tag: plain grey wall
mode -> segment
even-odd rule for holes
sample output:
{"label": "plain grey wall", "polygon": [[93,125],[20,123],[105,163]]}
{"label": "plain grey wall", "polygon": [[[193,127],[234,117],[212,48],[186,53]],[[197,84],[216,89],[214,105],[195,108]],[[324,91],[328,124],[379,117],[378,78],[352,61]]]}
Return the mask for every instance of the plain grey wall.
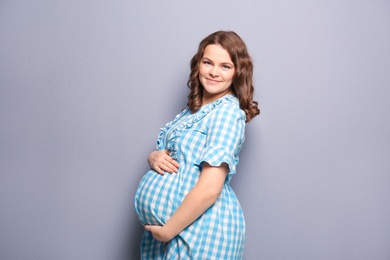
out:
{"label": "plain grey wall", "polygon": [[185,106],[187,93],[186,82],[189,72],[189,61],[203,36],[220,29],[236,30],[247,43],[255,64],[256,99],[260,102],[262,114],[247,126],[247,141],[241,154],[240,163],[233,185],[243,207],[247,223],[247,240],[244,259],[320,259],[371,259],[380,260],[390,259],[390,72],[390,1],[361,1],[272,1],[184,1],[180,0],[158,1],[58,1],[1,0],[0,8],[0,259],[112,260],[139,259],[138,245],[142,231],[134,212],[133,198],[137,184],[148,167],[146,157],[153,148],[160,128]]}

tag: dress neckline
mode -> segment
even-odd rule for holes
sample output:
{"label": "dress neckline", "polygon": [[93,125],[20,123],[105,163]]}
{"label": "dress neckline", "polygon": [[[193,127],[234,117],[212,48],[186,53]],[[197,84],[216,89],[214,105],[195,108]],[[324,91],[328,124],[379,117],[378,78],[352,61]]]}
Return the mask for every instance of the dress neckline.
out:
{"label": "dress neckline", "polygon": [[201,110],[202,110],[208,107],[209,106],[213,106],[213,104],[216,105],[214,104],[219,104],[223,99],[238,100],[236,96],[233,94],[229,94],[231,93],[227,94],[211,102],[201,106],[198,112]]}

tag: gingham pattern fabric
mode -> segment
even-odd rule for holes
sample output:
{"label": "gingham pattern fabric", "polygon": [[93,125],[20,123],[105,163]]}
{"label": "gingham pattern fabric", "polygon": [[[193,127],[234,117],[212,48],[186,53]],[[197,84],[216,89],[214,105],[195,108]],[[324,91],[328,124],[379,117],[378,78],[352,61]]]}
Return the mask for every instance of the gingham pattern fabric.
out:
{"label": "gingham pattern fabric", "polygon": [[231,178],[236,172],[236,166],[238,162],[238,155],[244,142],[245,114],[240,108],[236,97],[230,94],[204,106],[197,113],[191,114],[187,108],[176,116],[174,120],[161,129],[157,142],[157,150],[166,149],[171,151],[171,155],[180,163],[178,174],[171,174],[159,175],[153,170],[149,170],[142,179],[135,196],[135,207],[139,218],[142,224],[164,225],[178,207],[183,199],[198,181],[203,162],[207,162],[215,167],[225,162],[229,167],[229,172],[219,198],[205,213],[167,244],[155,240],[149,231],[145,231],[141,243],[141,259],[171,259],[194,260],[220,259],[225,260],[242,259],[245,234],[245,223],[241,207],[230,185]]}

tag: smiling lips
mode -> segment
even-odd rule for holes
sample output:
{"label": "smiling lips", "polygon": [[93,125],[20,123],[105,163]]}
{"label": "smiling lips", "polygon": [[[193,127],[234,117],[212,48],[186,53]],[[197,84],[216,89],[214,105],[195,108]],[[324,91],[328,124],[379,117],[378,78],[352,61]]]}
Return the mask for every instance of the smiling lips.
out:
{"label": "smiling lips", "polygon": [[212,84],[216,84],[222,82],[222,81],[215,80],[207,78],[206,79],[207,81]]}

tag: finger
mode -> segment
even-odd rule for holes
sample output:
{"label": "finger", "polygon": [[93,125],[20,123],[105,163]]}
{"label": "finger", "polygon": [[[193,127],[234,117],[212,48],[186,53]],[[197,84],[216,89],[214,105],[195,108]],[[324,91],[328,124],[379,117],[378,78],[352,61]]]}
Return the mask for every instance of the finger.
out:
{"label": "finger", "polygon": [[162,162],[160,168],[166,172],[169,173],[176,173],[178,172],[178,168],[177,168],[173,165],[170,163],[166,161],[163,164]]}
{"label": "finger", "polygon": [[154,225],[145,225],[144,228],[149,231],[154,232],[160,229],[161,227],[162,229],[162,226]]}
{"label": "finger", "polygon": [[171,163],[177,170],[179,168],[179,164],[176,160],[172,159],[171,162]]}
{"label": "finger", "polygon": [[178,162],[171,157],[170,156],[166,158],[165,159],[164,165],[168,167],[171,171],[172,172],[177,172],[179,167],[179,166]]}
{"label": "finger", "polygon": [[177,169],[179,166],[178,162],[169,155],[168,156],[163,159],[165,159],[175,166]]}
{"label": "finger", "polygon": [[165,161],[163,162],[161,162],[159,168],[160,166],[160,169],[166,172],[170,173],[174,173],[175,171],[174,167],[172,167],[172,166],[169,162]]}
{"label": "finger", "polygon": [[178,172],[178,168],[174,165],[171,163],[169,163],[167,167],[168,167],[171,173],[177,173]]}
{"label": "finger", "polygon": [[161,169],[161,167],[156,167],[155,170],[158,174],[163,175],[165,174],[164,170]]}
{"label": "finger", "polygon": [[155,230],[154,226],[150,225],[146,225],[145,227],[145,231],[146,230],[152,233],[154,237],[154,235]]}
{"label": "finger", "polygon": [[176,167],[179,167],[179,165],[177,161],[171,157],[169,156],[168,156],[164,158],[165,160]]}
{"label": "finger", "polygon": [[165,166],[164,164],[164,170],[169,173],[176,173],[177,171],[177,170],[174,166],[170,164],[166,164]]}
{"label": "finger", "polygon": [[150,231],[152,231],[152,226],[150,225],[146,225],[144,226],[145,230]]}

